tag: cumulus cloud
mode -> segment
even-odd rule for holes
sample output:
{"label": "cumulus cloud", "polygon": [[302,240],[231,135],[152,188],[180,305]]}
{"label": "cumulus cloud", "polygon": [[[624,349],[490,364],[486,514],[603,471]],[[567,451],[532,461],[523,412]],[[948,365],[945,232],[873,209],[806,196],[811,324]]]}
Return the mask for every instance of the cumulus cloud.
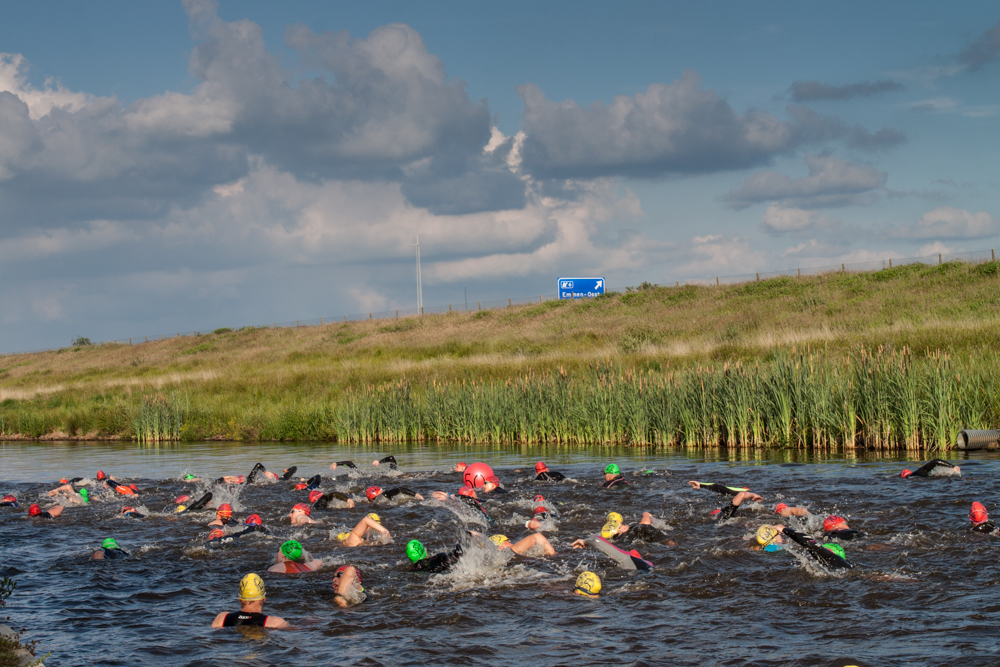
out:
{"label": "cumulus cloud", "polygon": [[970,71],[978,71],[990,62],[1000,57],[1000,20],[990,28],[985,31],[959,53],[958,61],[968,67]]}
{"label": "cumulus cloud", "polygon": [[840,85],[839,86],[820,82],[814,80],[793,82],[789,89],[792,95],[792,99],[797,102],[803,102],[823,100],[848,100],[858,97],[870,97],[881,93],[905,90],[904,86],[899,82],[889,79],[872,82],[864,82]]}
{"label": "cumulus cloud", "polygon": [[762,171],[749,176],[739,189],[724,195],[722,199],[735,209],[742,209],[753,204],[768,201],[783,201],[785,205],[800,208],[815,208],[867,203],[884,186],[888,175],[869,165],[860,165],[830,156],[809,155],[805,158],[810,175],[797,179],[774,171]]}
{"label": "cumulus cloud", "polygon": [[766,210],[763,216],[761,226],[766,233],[774,235],[802,232],[811,232],[815,230],[830,229],[840,225],[840,221],[832,219],[816,212],[795,208],[788,208],[777,205],[771,205]]}
{"label": "cumulus cloud", "polygon": [[898,238],[932,239],[982,238],[992,236],[1000,232],[1000,222],[989,213],[984,211],[974,213],[967,210],[945,206],[936,208],[924,214],[914,225],[895,228],[890,231],[890,236]]}

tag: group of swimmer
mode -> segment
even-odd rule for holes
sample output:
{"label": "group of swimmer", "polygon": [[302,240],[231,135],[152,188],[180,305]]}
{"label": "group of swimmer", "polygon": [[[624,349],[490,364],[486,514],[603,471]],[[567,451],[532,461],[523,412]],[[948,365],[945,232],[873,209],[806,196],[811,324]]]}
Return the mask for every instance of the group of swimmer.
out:
{"label": "group of swimmer", "polygon": [[[474,530],[466,530],[465,548],[460,540],[454,549],[431,555],[418,539],[410,539],[404,548],[412,572],[446,573],[459,562],[471,541],[485,548],[520,556],[551,557],[557,552],[543,532],[554,529],[558,515],[542,494],[534,495],[532,517],[524,525],[531,533],[515,541],[502,534],[486,535]],[[755,529],[752,548],[773,552],[794,546],[817,564],[833,570],[855,568],[840,543],[864,537],[840,516],[832,515],[823,519],[823,544],[807,532],[785,524],[764,524]],[[648,570],[654,566],[632,547],[635,542],[675,545],[664,531],[654,526],[654,516],[645,511],[637,523],[626,523],[622,515],[613,511],[608,514],[598,534],[571,542],[571,549],[594,548],[625,569]],[[463,477],[457,492],[435,491],[431,494],[435,501],[460,503],[470,510],[474,521],[493,528],[494,522],[483,501],[510,493],[486,463],[458,463],[453,470]],[[289,625],[284,619],[264,614],[265,584],[260,575],[250,572],[239,582],[239,612],[219,613],[211,627],[254,626],[281,628]],[[320,491],[322,476],[318,474],[308,479],[299,478],[293,490],[307,492],[308,501],[295,504],[287,515],[291,526],[314,524],[313,511],[355,507],[355,501],[344,493]],[[233,507],[223,502],[216,509],[205,544],[207,548],[220,548],[252,533],[272,534],[258,514],[250,514],[241,524],[233,518]],[[324,562],[315,558],[295,539],[283,541],[268,572],[276,574],[300,574],[319,570]],[[729,497],[728,505],[711,512],[720,523],[737,515],[747,502],[763,502],[763,497],[747,488],[692,480],[687,483],[695,490],[708,490]],[[335,536],[340,546],[351,548],[374,543],[388,543],[392,536],[377,513],[371,511],[351,529]],[[341,607],[356,606],[367,599],[359,568],[349,563],[338,567],[333,576],[334,603]],[[224,476],[211,481],[217,485],[251,485],[259,481],[276,482],[291,480],[298,468],[292,466],[277,475],[257,463],[248,476]],[[46,495],[68,505],[87,505],[91,499],[82,478],[64,479]],[[372,485],[364,491],[369,504],[423,501],[422,495],[403,487],[385,489]],[[901,478],[960,474],[960,467],[936,458],[913,471],[902,470]],[[971,531],[1000,536],[982,503],[973,502],[970,512]],[[574,594],[597,598],[603,586],[599,577],[593,571],[584,571],[574,580]],[[98,484],[126,499],[143,494],[134,484],[122,484],[100,470],[96,476]],[[204,508],[214,497],[210,490],[194,501],[185,493],[175,499],[175,514],[187,514]],[[613,462],[604,468],[603,490],[627,489],[631,484]],[[109,536],[93,554],[92,559],[128,558],[132,555]],[[774,513],[782,518],[808,520],[811,515],[807,508],[776,503]],[[67,506],[59,503],[43,511],[36,502],[28,508],[29,519],[57,519]],[[535,465],[535,481],[560,483],[568,478],[540,461]],[[371,463],[396,471],[398,463],[391,455]],[[125,504],[119,512],[124,517],[145,518],[134,507]],[[16,496],[4,495],[0,507],[19,508]],[[352,461],[337,461],[330,468],[359,469]],[[184,476],[184,482],[202,482],[191,474]]]}

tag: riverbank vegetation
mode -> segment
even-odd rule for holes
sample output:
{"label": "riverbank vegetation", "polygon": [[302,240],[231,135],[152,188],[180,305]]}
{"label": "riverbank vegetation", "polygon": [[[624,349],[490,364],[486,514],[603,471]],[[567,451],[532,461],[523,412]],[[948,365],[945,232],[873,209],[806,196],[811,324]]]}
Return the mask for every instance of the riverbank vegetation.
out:
{"label": "riverbank vegetation", "polygon": [[391,441],[452,439],[470,442],[585,442],[745,447],[864,447],[882,449],[946,449],[960,428],[1000,427],[1000,401],[994,376],[1000,347],[1000,263],[936,265],[907,265],[877,272],[779,278],[731,286],[642,287],[618,294],[576,302],[554,301],[481,312],[463,312],[292,329],[243,329],[134,345],[75,346],[52,352],[0,357],[0,433],[9,438],[122,438],[148,442],[179,439]]}

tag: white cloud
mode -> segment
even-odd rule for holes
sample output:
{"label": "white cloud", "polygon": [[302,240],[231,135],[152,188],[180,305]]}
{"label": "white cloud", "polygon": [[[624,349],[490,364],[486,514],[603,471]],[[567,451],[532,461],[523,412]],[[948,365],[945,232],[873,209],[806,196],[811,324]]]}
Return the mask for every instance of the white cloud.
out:
{"label": "white cloud", "polygon": [[931,239],[964,238],[982,238],[992,236],[1000,232],[1000,226],[997,219],[985,211],[974,213],[967,210],[945,206],[927,212],[912,226],[898,227],[890,230],[890,236],[898,238]]}
{"label": "white cloud", "polygon": [[740,188],[722,197],[732,208],[741,209],[756,203],[767,201],[781,201],[787,206],[802,208],[814,208],[864,203],[870,200],[876,191],[883,187],[888,175],[869,165],[860,165],[830,156],[808,155],[806,159],[809,175],[802,178],[796,178],[772,171],[757,172],[746,179]]}
{"label": "white cloud", "polygon": [[800,232],[827,229],[839,226],[840,222],[817,212],[794,208],[787,208],[772,204],[765,211],[762,221],[762,229],[769,234],[780,234],[792,232]]}
{"label": "white cloud", "polygon": [[0,53],[0,92],[9,92],[17,96],[27,105],[32,120],[37,120],[47,115],[54,109],[62,109],[72,112],[80,110],[94,99],[90,96],[83,93],[69,91],[59,83],[49,79],[43,89],[37,89],[27,83],[28,64],[22,54]]}

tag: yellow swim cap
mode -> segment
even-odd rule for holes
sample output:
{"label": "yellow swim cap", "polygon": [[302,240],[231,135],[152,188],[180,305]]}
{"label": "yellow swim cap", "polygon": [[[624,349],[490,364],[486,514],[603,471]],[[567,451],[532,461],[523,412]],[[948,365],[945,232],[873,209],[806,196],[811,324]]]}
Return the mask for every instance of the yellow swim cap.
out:
{"label": "yellow swim cap", "polygon": [[263,581],[260,576],[254,573],[250,573],[243,577],[239,585],[239,599],[243,601],[253,601],[265,599],[265,586]]}
{"label": "yellow swim cap", "polygon": [[343,541],[347,539],[351,533],[349,532],[342,532],[337,535],[336,539],[339,541]]}
{"label": "yellow swim cap", "polygon": [[610,539],[617,534],[619,528],[621,524],[613,521],[610,521],[604,525],[601,530],[601,535],[606,539]]}
{"label": "yellow swim cap", "polygon": [[175,508],[175,513],[180,513],[186,510],[186,506],[182,505],[178,505],[176,509]]}
{"label": "yellow swim cap", "polygon": [[498,547],[502,546],[503,543],[509,541],[509,538],[506,536],[501,534],[497,534],[490,537],[489,540],[495,544]]}
{"label": "yellow swim cap", "polygon": [[762,546],[766,546],[775,540],[779,533],[773,526],[765,524],[759,527],[756,532],[756,541]]}
{"label": "yellow swim cap", "polygon": [[375,513],[370,513],[366,516],[376,522],[381,523],[381,521],[379,515]]}
{"label": "yellow swim cap", "polygon": [[587,571],[580,574],[576,580],[575,585],[575,593],[587,595],[597,595],[603,587],[598,576],[594,572]]}
{"label": "yellow swim cap", "polygon": [[622,515],[616,512],[610,512],[607,516],[608,522],[616,522],[619,524],[623,523],[623,519]]}

